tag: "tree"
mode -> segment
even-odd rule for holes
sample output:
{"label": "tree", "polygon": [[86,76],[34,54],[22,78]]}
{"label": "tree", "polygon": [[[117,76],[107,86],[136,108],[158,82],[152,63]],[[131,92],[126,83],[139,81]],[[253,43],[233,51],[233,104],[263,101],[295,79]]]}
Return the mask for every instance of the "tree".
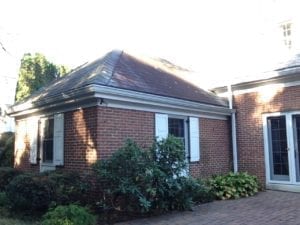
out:
{"label": "tree", "polygon": [[32,54],[26,53],[21,60],[21,64],[19,72],[19,76],[18,80],[17,85],[15,100],[20,101],[27,97],[31,94],[49,83],[53,80],[58,78],[66,74],[67,70],[65,66],[60,65],[56,65],[48,61],[45,56],[39,53]]}

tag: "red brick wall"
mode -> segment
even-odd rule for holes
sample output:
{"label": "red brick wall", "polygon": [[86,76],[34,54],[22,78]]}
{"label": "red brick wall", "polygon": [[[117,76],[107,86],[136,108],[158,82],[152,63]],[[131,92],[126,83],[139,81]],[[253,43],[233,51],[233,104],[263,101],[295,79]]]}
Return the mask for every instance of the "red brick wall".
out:
{"label": "red brick wall", "polygon": [[300,86],[296,86],[294,87],[265,89],[267,91],[248,93],[234,96],[234,105],[237,110],[237,142],[239,154],[238,156],[239,160],[239,169],[242,171],[247,171],[252,174],[257,175],[262,184],[265,185],[265,173],[264,152],[263,135],[262,114],[265,113],[300,110]]}
{"label": "red brick wall", "polygon": [[230,126],[230,120],[219,120],[213,119],[201,118],[199,119],[200,127],[200,161],[191,163],[190,168],[190,173],[195,177],[199,177],[203,178],[208,177],[215,174],[224,174],[231,171],[232,165],[231,141]]}
{"label": "red brick wall", "polygon": [[125,140],[129,138],[135,141],[142,147],[149,147],[152,145],[154,138],[154,113],[141,111],[120,109],[112,108],[98,107],[97,116],[98,114],[98,128],[97,132],[98,136],[99,146],[98,150],[101,158],[105,158],[109,157],[112,153],[123,145]]}
{"label": "red brick wall", "polygon": [[[99,159],[106,158],[123,145],[125,140],[129,138],[134,140],[142,147],[151,147],[155,136],[155,117],[154,113],[141,111],[103,107],[91,107],[83,109],[71,111],[64,113],[64,135],[65,139],[64,146],[64,166],[60,169],[69,170],[89,170],[92,163]],[[220,120],[200,118],[200,138],[201,158],[200,162],[192,163],[190,169],[192,175],[196,177],[207,177],[216,174],[227,173],[231,168],[230,125],[228,120]],[[30,165],[28,160],[29,158],[29,151],[24,155],[18,167],[27,170],[39,170],[39,165]]]}
{"label": "red brick wall", "polygon": [[98,156],[97,147],[97,107],[91,107],[78,110],[68,112],[64,113],[64,127],[65,125],[64,134],[64,169],[71,170],[75,170],[88,169],[91,163],[95,162]]}
{"label": "red brick wall", "polygon": [[151,145],[154,135],[154,117],[153,113],[139,111],[102,107],[93,107],[65,113],[65,168],[78,170],[90,168],[90,165],[96,161],[97,159],[106,158],[123,145],[125,140],[128,138],[132,139],[143,147]]}

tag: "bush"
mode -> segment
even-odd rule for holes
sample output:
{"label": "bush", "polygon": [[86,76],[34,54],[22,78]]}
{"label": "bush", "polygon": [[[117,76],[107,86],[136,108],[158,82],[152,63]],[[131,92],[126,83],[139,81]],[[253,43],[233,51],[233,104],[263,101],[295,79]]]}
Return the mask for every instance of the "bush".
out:
{"label": "bush", "polygon": [[214,192],[216,197],[219,199],[234,199],[242,197],[246,197],[251,196],[258,192],[258,183],[257,178],[246,173],[229,173],[228,175],[216,176],[212,179],[209,182],[213,192]]}
{"label": "bush", "polygon": [[171,136],[164,140],[154,143],[153,147],[149,150],[143,150],[134,142],[128,139],[123,148],[113,154],[110,159],[98,161],[93,167],[103,188],[103,195],[99,201],[100,207],[104,210],[113,209],[128,212],[141,213],[172,210],[177,209],[189,209],[192,204],[192,195],[198,184],[193,180],[188,178],[182,177],[183,171],[186,167],[184,150],[181,141]]}
{"label": "bush", "polygon": [[76,205],[71,204],[67,206],[58,206],[54,209],[51,210],[44,215],[42,221],[42,225],[92,225],[96,224],[96,217],[89,213],[87,209]]}
{"label": "bush", "polygon": [[215,200],[215,195],[209,186],[204,182],[200,179],[197,180],[198,186],[198,187],[196,191],[194,192],[193,201],[196,203],[205,203],[210,202],[214,200]]}
{"label": "bush", "polygon": [[5,132],[0,135],[0,166],[11,167],[13,167],[14,157],[14,133],[12,132]]}
{"label": "bush", "polygon": [[85,185],[78,173],[74,172],[65,172],[53,171],[45,173],[37,174],[26,174],[15,177],[7,186],[6,189],[7,195],[10,201],[10,205],[12,209],[19,210],[42,212],[46,211],[50,205],[54,205],[76,203],[81,203],[86,196],[87,190],[87,185]]}
{"label": "bush", "polygon": [[9,201],[5,192],[0,192],[0,207],[3,207],[8,205],[9,203]]}
{"label": "bush", "polygon": [[6,187],[10,182],[15,177],[21,174],[22,172],[13,168],[9,167],[0,167],[0,191],[5,191]]}
{"label": "bush", "polygon": [[39,177],[34,175],[27,174],[23,174],[16,177],[7,185],[6,189],[6,193],[10,203],[10,207],[15,210],[30,211],[37,211],[37,212],[46,210],[51,202],[51,189],[49,183],[45,180],[39,179]]}
{"label": "bush", "polygon": [[47,180],[47,182],[51,186],[52,194],[51,198],[53,202],[58,205],[64,205],[72,203],[85,203],[86,201],[88,191],[90,186],[88,182],[81,177],[78,172],[73,171],[73,172],[52,171],[50,172],[43,173],[39,175],[43,180]]}

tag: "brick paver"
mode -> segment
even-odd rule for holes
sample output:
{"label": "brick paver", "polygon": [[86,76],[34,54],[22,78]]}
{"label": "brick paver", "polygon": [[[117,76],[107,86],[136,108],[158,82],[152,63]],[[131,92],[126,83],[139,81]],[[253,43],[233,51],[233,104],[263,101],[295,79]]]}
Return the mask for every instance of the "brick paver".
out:
{"label": "brick paver", "polygon": [[274,191],[265,191],[267,192],[262,192],[253,197],[237,200],[217,201],[210,203],[204,204],[194,207],[194,211],[180,212],[176,212],[161,216],[143,219],[134,220],[128,222],[118,223],[118,225],[199,225],[300,225],[300,193],[294,193]]}

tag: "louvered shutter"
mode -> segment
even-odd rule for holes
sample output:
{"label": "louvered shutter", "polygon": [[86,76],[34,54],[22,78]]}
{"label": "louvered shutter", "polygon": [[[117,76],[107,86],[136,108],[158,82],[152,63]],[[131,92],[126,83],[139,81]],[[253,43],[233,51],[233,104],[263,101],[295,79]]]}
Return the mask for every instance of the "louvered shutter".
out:
{"label": "louvered shutter", "polygon": [[200,159],[200,146],[199,123],[199,119],[194,117],[190,117],[189,120],[189,124],[190,142],[190,161],[192,162],[199,161]]}
{"label": "louvered shutter", "polygon": [[166,114],[162,114],[156,113],[155,116],[155,135],[158,141],[162,140],[163,139],[167,138],[168,134],[168,115]]}
{"label": "louvered shutter", "polygon": [[36,117],[32,117],[27,119],[26,124],[27,136],[29,140],[30,150],[30,155],[29,160],[31,164],[37,164],[37,148],[38,130],[38,118]]}
{"label": "louvered shutter", "polygon": [[54,130],[53,151],[54,156],[53,161],[54,165],[59,166],[64,165],[64,115],[62,114],[55,114],[54,117]]}

